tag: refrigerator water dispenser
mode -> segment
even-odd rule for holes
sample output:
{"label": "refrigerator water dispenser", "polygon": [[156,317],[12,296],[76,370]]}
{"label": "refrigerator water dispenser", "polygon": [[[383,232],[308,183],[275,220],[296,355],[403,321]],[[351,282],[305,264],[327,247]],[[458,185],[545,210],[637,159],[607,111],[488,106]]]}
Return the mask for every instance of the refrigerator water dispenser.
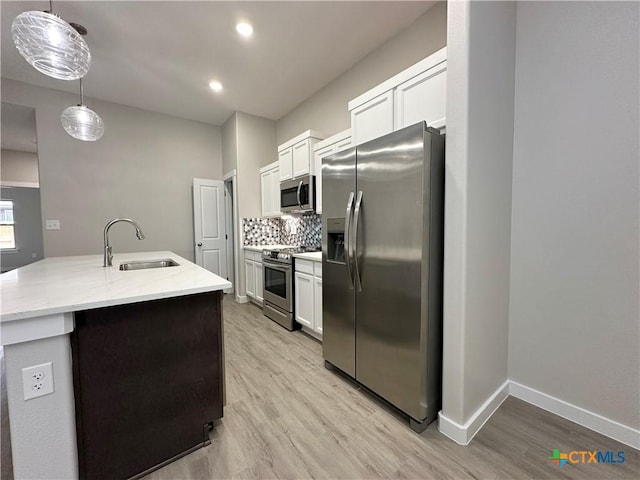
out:
{"label": "refrigerator water dispenser", "polygon": [[331,218],[327,220],[327,262],[345,264],[344,236],[344,230],[345,218]]}

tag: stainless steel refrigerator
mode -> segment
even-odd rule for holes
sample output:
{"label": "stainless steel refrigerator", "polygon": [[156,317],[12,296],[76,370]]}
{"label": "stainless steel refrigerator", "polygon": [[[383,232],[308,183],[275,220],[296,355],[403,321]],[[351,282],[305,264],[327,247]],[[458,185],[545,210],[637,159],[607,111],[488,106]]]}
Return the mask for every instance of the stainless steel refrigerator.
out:
{"label": "stainless steel refrigerator", "polygon": [[435,418],[440,407],[442,336],[443,215],[444,193],[444,136],[422,122],[322,159],[323,199],[323,236],[322,251],[323,273],[323,353],[326,365],[338,368],[406,414],[413,429],[421,433]]}

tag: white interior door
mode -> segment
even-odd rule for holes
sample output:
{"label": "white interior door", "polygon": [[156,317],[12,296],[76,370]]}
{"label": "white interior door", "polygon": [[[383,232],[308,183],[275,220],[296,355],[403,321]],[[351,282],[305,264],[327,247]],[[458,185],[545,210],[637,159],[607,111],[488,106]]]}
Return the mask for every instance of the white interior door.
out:
{"label": "white interior door", "polygon": [[225,201],[224,202],[225,189],[223,181],[194,178],[193,183],[194,222],[195,258],[198,265],[218,275],[223,278],[228,279],[227,271]]}

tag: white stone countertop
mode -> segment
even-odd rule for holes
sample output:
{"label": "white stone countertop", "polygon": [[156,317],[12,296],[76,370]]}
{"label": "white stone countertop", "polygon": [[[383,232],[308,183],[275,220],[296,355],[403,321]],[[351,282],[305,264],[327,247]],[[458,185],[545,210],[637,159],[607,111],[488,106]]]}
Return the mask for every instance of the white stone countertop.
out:
{"label": "white stone countertop", "polygon": [[311,260],[317,262],[321,262],[322,260],[322,252],[309,252],[305,253],[293,254],[294,258],[298,258],[307,260]]}
{"label": "white stone countertop", "polygon": [[[113,254],[113,267],[103,267],[103,255],[63,257],[51,257],[5,273],[0,276],[1,303],[0,308],[0,321],[4,322],[55,314],[206,292],[221,290],[232,287],[230,282],[169,251]],[[147,260],[174,259],[180,266],[139,270],[119,271],[120,263],[139,260]]]}
{"label": "white stone countertop", "polygon": [[247,245],[242,247],[243,249],[252,251],[256,251],[261,252],[266,249],[287,248],[289,248],[292,246],[288,245],[263,245],[255,246]]}

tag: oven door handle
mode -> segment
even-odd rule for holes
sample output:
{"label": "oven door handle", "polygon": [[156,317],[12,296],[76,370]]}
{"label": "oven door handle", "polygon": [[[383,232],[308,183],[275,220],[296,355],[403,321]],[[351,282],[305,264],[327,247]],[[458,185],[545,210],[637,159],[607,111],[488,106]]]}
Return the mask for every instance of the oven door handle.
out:
{"label": "oven door handle", "polygon": [[305,181],[301,180],[298,185],[297,190],[297,198],[298,206],[301,208],[299,209],[303,209],[303,207],[301,203],[301,189],[304,182]]}
{"label": "oven door handle", "polygon": [[269,261],[264,259],[262,261],[263,265],[266,265],[272,268],[286,271],[290,270],[291,267],[278,262]]}

